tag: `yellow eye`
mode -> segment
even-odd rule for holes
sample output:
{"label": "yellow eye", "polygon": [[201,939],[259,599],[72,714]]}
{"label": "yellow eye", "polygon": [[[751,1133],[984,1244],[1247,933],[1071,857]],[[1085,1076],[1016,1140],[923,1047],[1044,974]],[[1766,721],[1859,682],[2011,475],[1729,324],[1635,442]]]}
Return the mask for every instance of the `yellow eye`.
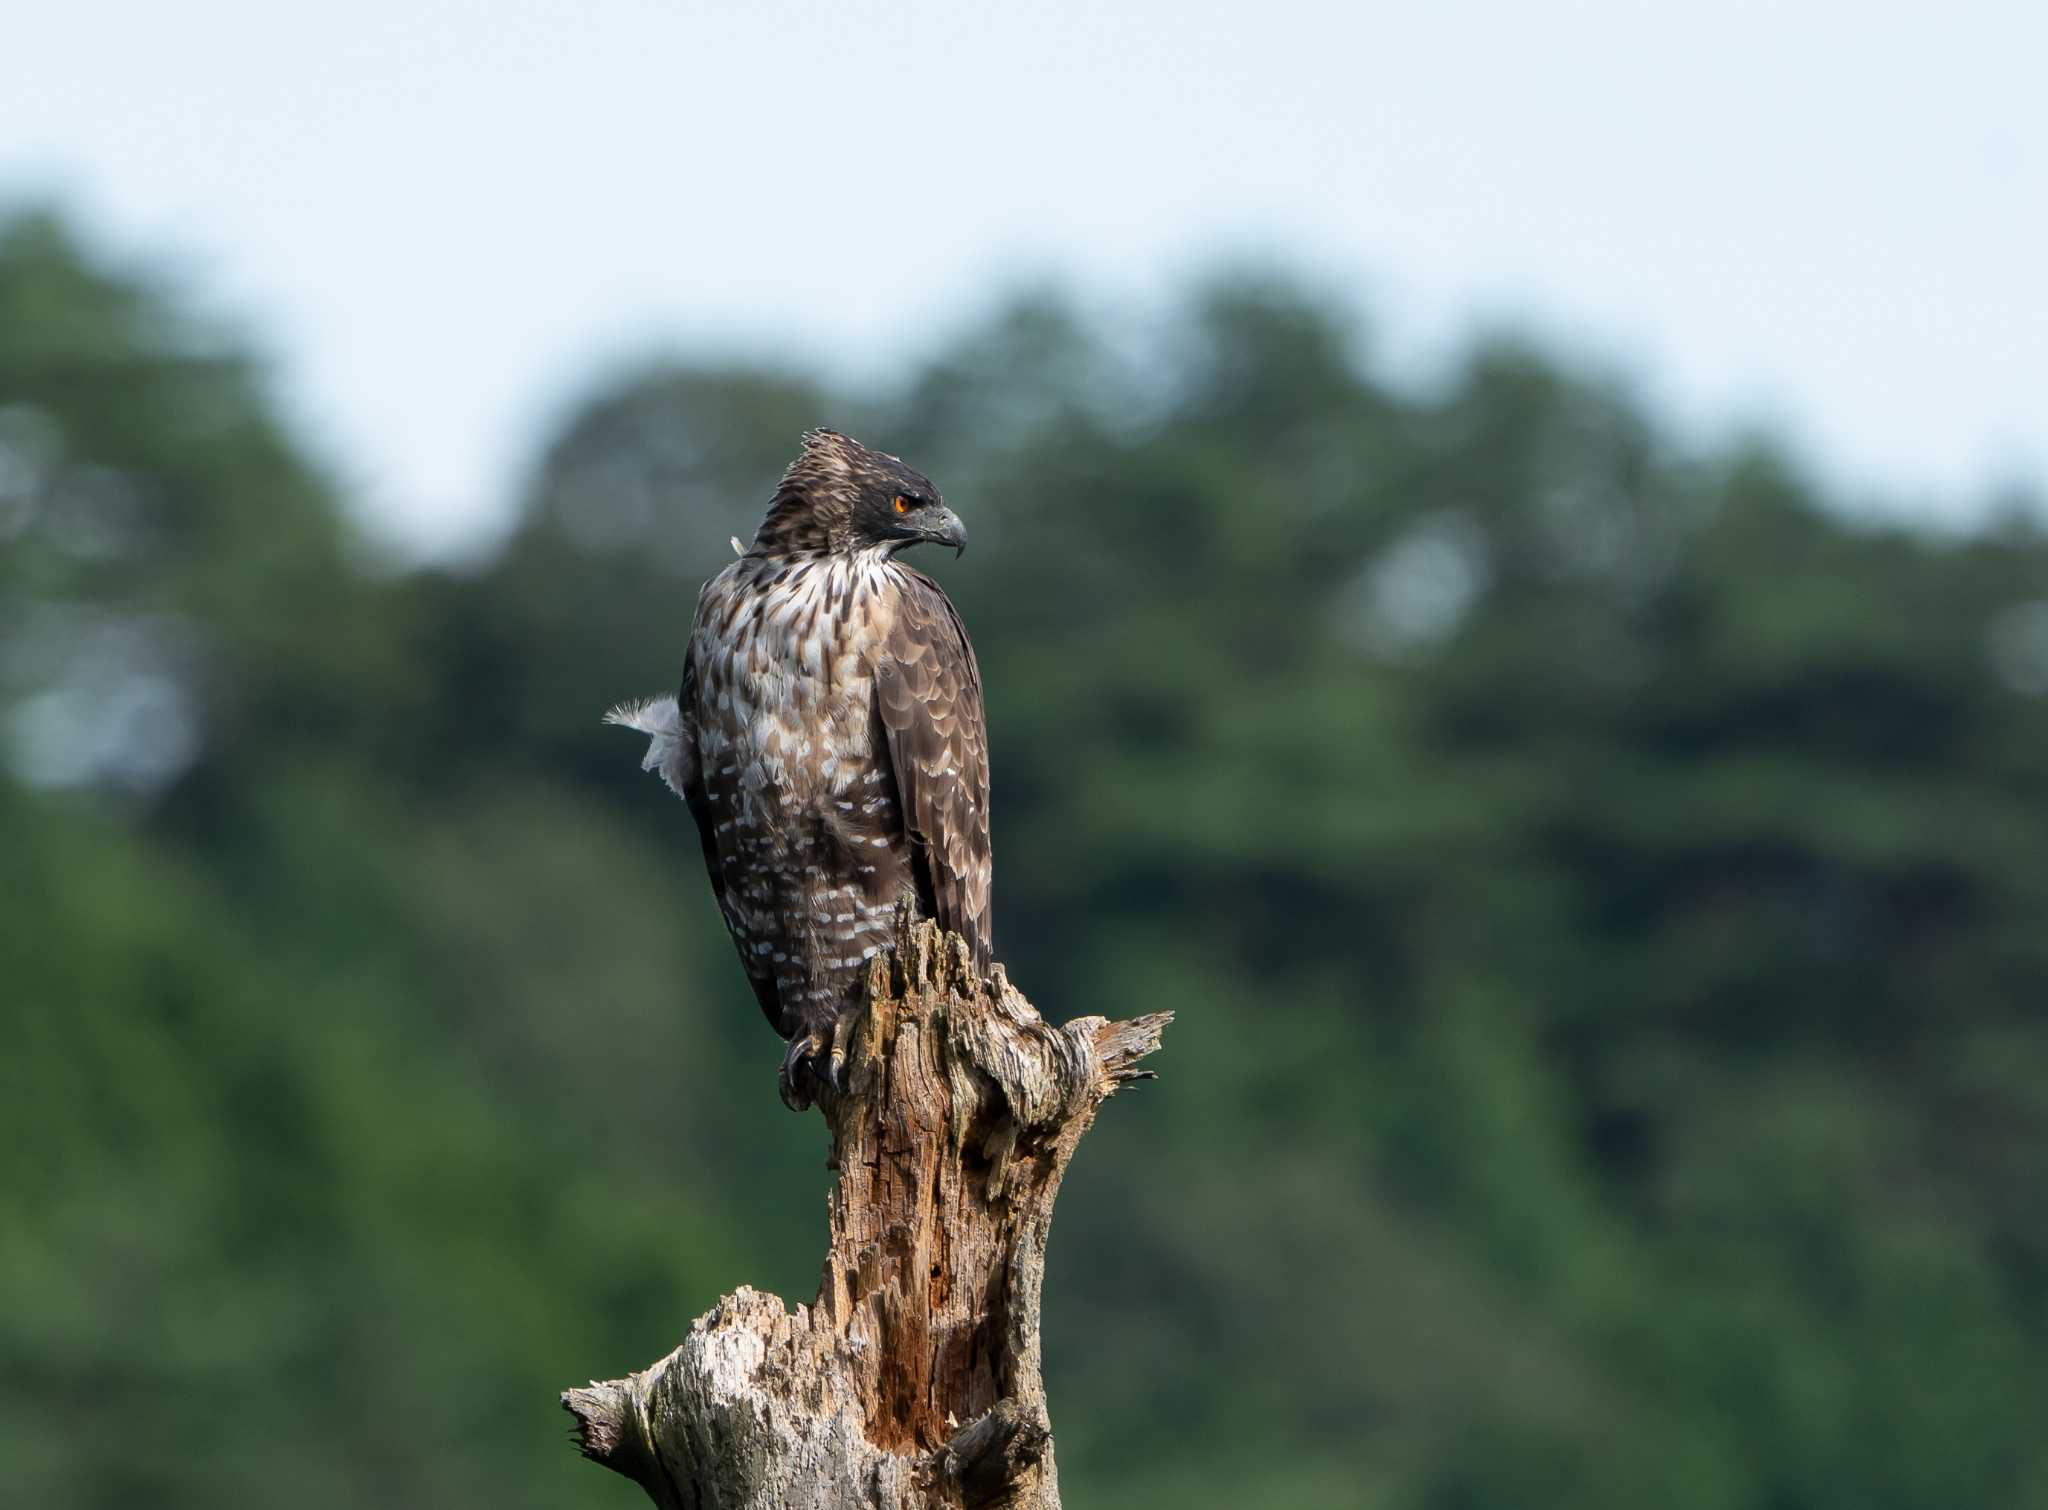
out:
{"label": "yellow eye", "polygon": [[911,510],[911,503],[904,497],[899,495],[894,498],[893,504],[895,512],[903,515]]}

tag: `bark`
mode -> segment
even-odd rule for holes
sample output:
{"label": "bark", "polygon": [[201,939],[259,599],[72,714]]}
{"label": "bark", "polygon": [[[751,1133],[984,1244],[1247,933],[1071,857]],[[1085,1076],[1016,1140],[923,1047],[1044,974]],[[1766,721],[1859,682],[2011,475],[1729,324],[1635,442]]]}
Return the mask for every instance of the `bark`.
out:
{"label": "bark", "polygon": [[1170,1014],[1048,1025],[997,968],[991,986],[977,980],[961,939],[906,920],[893,950],[871,962],[865,1004],[842,1023],[849,1091],[821,1100],[839,1176],[830,1204],[830,1242],[816,1303],[791,1310],[780,1299],[742,1287],[697,1321],[680,1347],[642,1373],[565,1392],[584,1455],[637,1481],[664,1510],[919,1510],[942,1506],[1058,1510],[1057,1472],[1040,1368],[1039,1319],[1048,1228],[1064,1169],[1104,1098],[1148,1073],[1138,1062],[1157,1046]]}

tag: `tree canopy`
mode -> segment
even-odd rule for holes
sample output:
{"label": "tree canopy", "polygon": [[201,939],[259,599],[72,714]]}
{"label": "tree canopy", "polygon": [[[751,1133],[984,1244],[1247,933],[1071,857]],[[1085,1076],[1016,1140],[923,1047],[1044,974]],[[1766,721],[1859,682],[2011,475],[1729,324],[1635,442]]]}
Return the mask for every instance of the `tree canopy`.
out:
{"label": "tree canopy", "polygon": [[1069,1179],[1048,1280],[1046,1370],[1068,1492],[1078,1504],[1881,1510],[2048,1502],[2048,845],[2048,538],[2029,512],[1960,538],[1880,525],[1843,507],[1765,441],[1684,448],[1619,385],[1514,339],[1481,339],[1433,391],[1388,381],[1351,311],[1277,275],[1218,274],[1143,337],[1100,329],[1053,295],[1023,296],[928,356],[897,390],[854,396],[802,371],[669,359],[613,374],[538,448],[510,539],[469,569],[370,570],[338,485],[279,419],[256,348],[162,279],[85,250],[54,216],[0,220],[0,878],[0,1463],[23,1504],[625,1504],[564,1445],[557,1388],[639,1366],[739,1282],[805,1295],[823,1227],[820,1129],[775,1100],[777,1059],[712,909],[689,819],[596,719],[608,702],[673,684],[697,584],[750,529],[801,428],[828,422],[913,460],[970,520],[976,550],[936,566],[975,636],[995,751],[996,949],[1036,1002],[1057,1015],[1175,1010],[1159,1083],[1112,1107]]}

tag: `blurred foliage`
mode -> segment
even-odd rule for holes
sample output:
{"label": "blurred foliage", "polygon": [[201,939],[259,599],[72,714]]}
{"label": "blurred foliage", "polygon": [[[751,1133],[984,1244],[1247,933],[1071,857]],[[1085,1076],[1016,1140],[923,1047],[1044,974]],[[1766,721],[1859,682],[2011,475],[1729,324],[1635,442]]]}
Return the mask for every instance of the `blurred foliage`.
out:
{"label": "blurred foliage", "polygon": [[1685,455],[1619,391],[1510,341],[1481,342],[1439,392],[1390,387],[1328,301],[1267,279],[1214,280],[1154,340],[1111,339],[1049,296],[1028,297],[938,354],[896,395],[859,402],[797,374],[674,365],[621,373],[541,453],[507,548],[469,571],[366,572],[332,484],[281,429],[248,346],[156,280],[89,256],[47,215],[0,223],[0,866],[0,1458],[12,1498],[41,1506],[637,1503],[568,1450],[556,1389],[644,1364],[738,1282],[809,1297],[823,1228],[820,1129],[775,1103],[775,1060],[711,908],[687,818],[595,717],[609,701],[672,684],[696,586],[753,520],[801,427],[833,421],[928,468],[974,525],[972,558],[938,565],[980,648],[995,749],[1000,952],[1052,1013],[1178,1011],[1159,1081],[1109,1109],[1068,1183],[1049,1287],[1047,1365],[1071,1504],[1871,1510],[2048,1504],[2048,845],[2048,539],[2025,517],[1945,542],[1847,518],[1765,444]]}

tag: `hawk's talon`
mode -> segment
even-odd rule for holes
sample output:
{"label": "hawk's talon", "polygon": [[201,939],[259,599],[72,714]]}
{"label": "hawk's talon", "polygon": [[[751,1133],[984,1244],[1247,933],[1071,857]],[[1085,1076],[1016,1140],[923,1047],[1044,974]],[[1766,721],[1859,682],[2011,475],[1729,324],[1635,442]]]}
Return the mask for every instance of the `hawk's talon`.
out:
{"label": "hawk's talon", "polygon": [[825,1030],[800,1031],[791,1039],[778,1073],[778,1087],[782,1100],[792,1110],[800,1112],[809,1108],[825,1090],[842,1096],[847,1093],[850,1081],[846,1050],[841,1041],[841,1022]]}
{"label": "hawk's talon", "polygon": [[850,1085],[847,1043],[851,1013],[841,1012],[832,1025],[826,1073],[827,1081],[835,1093],[842,1096],[848,1093]]}
{"label": "hawk's talon", "polygon": [[778,1091],[783,1102],[791,1111],[802,1112],[813,1104],[819,1084],[816,1061],[825,1048],[824,1040],[816,1033],[800,1032],[791,1039],[778,1072]]}

